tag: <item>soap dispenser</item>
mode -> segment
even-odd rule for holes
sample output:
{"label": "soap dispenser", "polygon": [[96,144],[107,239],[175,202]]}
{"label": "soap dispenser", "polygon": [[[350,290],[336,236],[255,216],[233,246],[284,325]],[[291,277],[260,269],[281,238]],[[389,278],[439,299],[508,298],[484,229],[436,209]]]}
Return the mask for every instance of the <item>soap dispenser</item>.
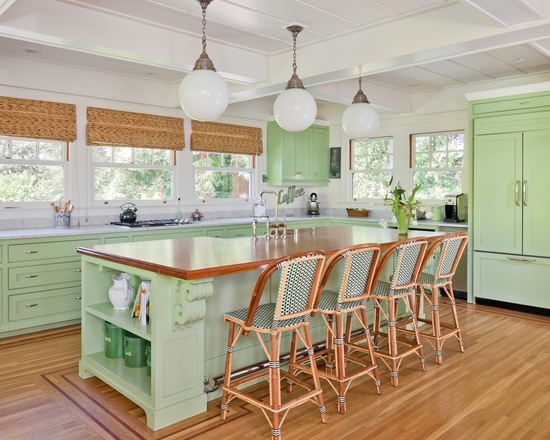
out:
{"label": "soap dispenser", "polygon": [[179,221],[183,219],[183,213],[181,209],[180,202],[180,198],[178,198],[177,201],[177,207],[175,215],[175,217],[174,217],[176,221]]}

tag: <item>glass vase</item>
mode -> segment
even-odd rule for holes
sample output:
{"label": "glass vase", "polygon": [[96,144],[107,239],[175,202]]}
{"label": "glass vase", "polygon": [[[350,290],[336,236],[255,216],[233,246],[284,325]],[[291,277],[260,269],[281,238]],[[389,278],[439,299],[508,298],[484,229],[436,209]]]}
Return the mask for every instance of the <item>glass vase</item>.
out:
{"label": "glass vase", "polygon": [[399,235],[407,235],[409,228],[410,218],[410,214],[403,210],[398,210],[395,214],[397,220],[398,228]]}

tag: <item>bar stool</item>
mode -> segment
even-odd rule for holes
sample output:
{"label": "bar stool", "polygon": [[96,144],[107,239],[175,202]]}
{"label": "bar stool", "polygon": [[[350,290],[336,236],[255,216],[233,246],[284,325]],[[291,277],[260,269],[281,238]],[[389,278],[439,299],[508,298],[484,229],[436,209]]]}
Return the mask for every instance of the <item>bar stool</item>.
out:
{"label": "bar stool", "polygon": [[[259,276],[250,301],[249,307],[226,313],[223,318],[229,325],[229,331],[221,409],[221,419],[226,420],[229,403],[235,398],[239,398],[259,408],[270,423],[272,430],[271,439],[281,439],[281,427],[290,409],[307,402],[312,402],[319,407],[323,424],[327,421],[319,376],[317,372],[309,325],[309,321],[320,282],[325,256],[319,251],[315,251],[283,257],[269,264]],[[256,371],[232,381],[231,374],[235,345],[241,335],[248,336],[250,332],[255,334],[269,361],[269,371]],[[295,332],[305,347],[311,366],[313,385],[297,377],[289,371],[282,370],[280,365],[281,339],[284,332]],[[262,400],[241,387],[266,376],[269,383],[269,399]],[[278,289],[275,301],[259,304],[267,283],[277,281],[275,274],[280,274]],[[305,389],[301,394],[293,393],[283,402],[280,383],[283,378]],[[270,341],[263,340],[267,334]]]}
{"label": "bar stool", "polygon": [[[368,298],[374,300],[374,311],[373,336],[375,356],[379,357],[390,370],[391,385],[398,386],[398,370],[404,358],[409,355],[416,354],[420,359],[421,368],[425,372],[425,360],[416,317],[414,301],[418,278],[428,242],[423,238],[415,238],[398,242],[388,248],[383,254],[375,276],[377,281],[372,293]],[[398,307],[401,302],[405,306],[404,312],[412,318],[410,320],[412,339],[408,332],[400,332],[397,323]],[[389,282],[380,279],[385,267],[393,263],[393,273]]]}
{"label": "bar stool", "polygon": [[[441,364],[443,359],[442,352],[444,341],[450,337],[455,337],[458,341],[460,351],[464,353],[464,346],[459,323],[452,283],[452,279],[467,244],[468,240],[467,232],[458,232],[440,237],[431,243],[427,251],[422,265],[423,269],[419,277],[417,293],[416,310],[419,322],[429,325],[420,327],[420,336],[428,341],[435,351],[436,363]],[[444,305],[439,300],[442,292],[449,300],[453,323],[443,322],[440,319],[440,306]],[[424,317],[419,313],[422,298],[431,308],[431,319]],[[433,274],[428,273],[425,269],[433,258]]]}
{"label": "bar stool", "polygon": [[[320,289],[322,293],[318,295],[314,312],[320,313],[326,326],[326,347],[316,353],[317,369],[320,377],[326,379],[338,397],[338,411],[344,414],[346,410],[346,400],[345,395],[353,380],[367,374],[374,380],[377,392],[380,395],[380,384],[366,313],[367,296],[371,290],[380,253],[380,246],[372,244],[365,244],[345,248],[332,255],[326,262]],[[336,265],[342,261],[343,265],[338,292],[324,288]],[[290,356],[290,368],[307,370],[308,361],[296,363],[296,335],[293,334]],[[361,334],[360,338],[364,344],[350,342],[351,336],[352,320],[359,323]],[[357,356],[358,351],[368,354],[367,358]],[[344,338],[344,320],[347,315],[346,334]]]}

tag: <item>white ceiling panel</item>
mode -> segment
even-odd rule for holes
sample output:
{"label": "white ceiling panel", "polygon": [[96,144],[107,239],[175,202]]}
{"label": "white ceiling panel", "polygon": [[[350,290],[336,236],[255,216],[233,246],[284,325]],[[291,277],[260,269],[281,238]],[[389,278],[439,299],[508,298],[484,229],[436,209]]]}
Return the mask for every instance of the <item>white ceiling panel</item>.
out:
{"label": "white ceiling panel", "polygon": [[[306,85],[315,89],[316,95],[328,103],[347,103],[357,77],[362,72],[365,82],[387,87],[388,95],[396,96],[484,82],[500,78],[512,78],[550,72],[550,16],[550,0],[213,0],[207,11],[207,50],[214,63],[229,84],[233,102],[255,99],[270,99],[282,89],[291,72],[292,36],[285,27],[298,22],[306,27],[298,38],[298,73]],[[71,66],[177,84],[194,63],[201,50],[201,9],[197,0],[39,0],[0,0],[0,54],[7,59],[18,57],[65,66]],[[426,32],[414,33],[415,25],[425,32],[432,20],[435,28],[446,29],[441,23],[453,23],[454,33],[422,37]],[[377,87],[376,99],[383,99],[385,94]],[[395,101],[386,108],[397,108]]]}
{"label": "white ceiling panel", "polygon": [[444,61],[434,62],[421,66],[425,69],[439,74],[449,78],[453,78],[460,83],[464,84],[480,82],[489,80],[492,78],[477,70],[472,69],[465,66],[461,65],[453,60],[446,60]]}

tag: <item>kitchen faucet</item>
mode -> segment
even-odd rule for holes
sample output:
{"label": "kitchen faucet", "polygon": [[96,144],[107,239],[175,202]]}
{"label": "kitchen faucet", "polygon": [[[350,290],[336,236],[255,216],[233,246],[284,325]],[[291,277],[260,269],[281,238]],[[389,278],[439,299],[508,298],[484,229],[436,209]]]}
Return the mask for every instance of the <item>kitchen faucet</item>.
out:
{"label": "kitchen faucet", "polygon": [[278,205],[277,200],[278,196],[275,191],[262,191],[260,194],[260,198],[265,194],[271,194],[275,196],[275,215],[274,220],[271,224],[269,221],[269,216],[267,220],[267,225],[266,236],[270,236],[271,229],[275,229],[275,235],[277,238],[278,234],[279,227],[282,227],[286,233],[286,218],[283,222],[279,222],[278,215]]}

